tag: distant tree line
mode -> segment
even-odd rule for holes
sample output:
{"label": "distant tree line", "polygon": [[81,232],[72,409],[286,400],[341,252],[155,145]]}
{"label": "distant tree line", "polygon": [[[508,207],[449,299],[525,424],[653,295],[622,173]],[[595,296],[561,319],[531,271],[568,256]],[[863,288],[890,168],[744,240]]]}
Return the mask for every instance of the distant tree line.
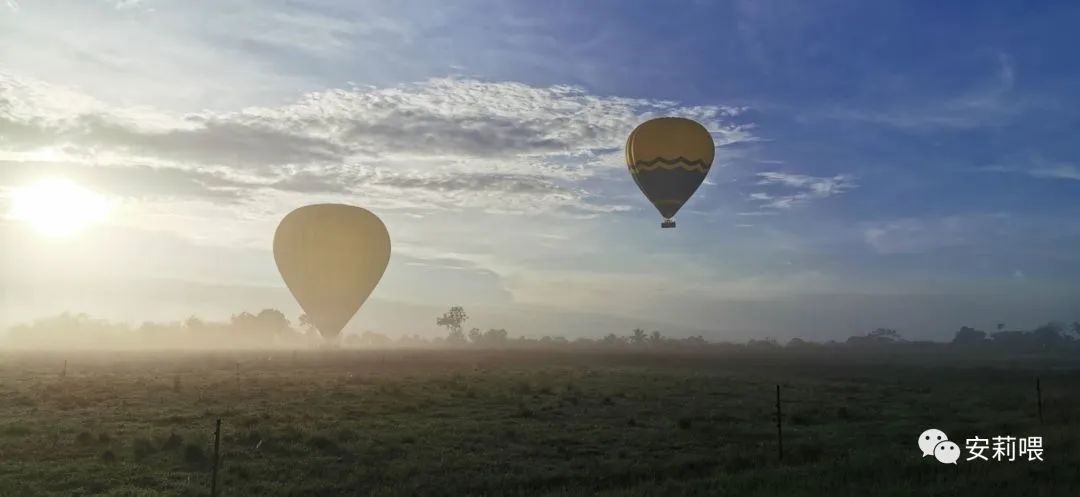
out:
{"label": "distant tree line", "polygon": [[[512,337],[506,329],[492,327],[483,332],[478,328],[464,329],[469,316],[462,306],[454,306],[435,320],[435,324],[448,330],[446,336],[426,338],[416,334],[404,334],[394,338],[374,331],[345,335],[340,341],[340,346],[372,348],[410,347],[484,348],[597,348],[623,350],[742,348],[757,350],[826,348],[867,349],[890,347],[946,346],[960,350],[975,351],[1039,352],[1080,348],[1080,323],[1049,322],[1030,330],[1007,330],[1003,323],[998,323],[994,332],[988,332],[965,326],[956,332],[949,343],[907,340],[894,328],[877,328],[867,333],[850,337],[844,341],[815,342],[795,337],[783,344],[772,338],[752,339],[745,343],[709,342],[699,335],[679,338],[665,336],[659,331],[636,328],[626,335],[608,334],[599,338],[582,337],[571,339],[556,335],[533,337]],[[192,317],[182,322],[166,323],[147,322],[136,327],[93,318],[84,314],[65,313],[8,329],[7,340],[12,345],[34,348],[76,347],[81,348],[163,348],[178,349],[287,347],[292,348],[318,347],[324,341],[307,315],[299,316],[295,326],[282,312],[275,309],[265,309],[256,313],[243,312],[233,315],[226,321],[214,322]]]}
{"label": "distant tree line", "polygon": [[973,348],[999,348],[1020,351],[1035,351],[1063,347],[1068,347],[1080,344],[1080,322],[1074,322],[1068,325],[1060,322],[1049,322],[1029,331],[1017,330],[1004,330],[1005,326],[1002,322],[996,325],[996,331],[991,333],[965,326],[957,331],[951,343],[955,346]]}
{"label": "distant tree line", "polygon": [[[218,322],[191,317],[182,322],[164,323],[147,322],[135,327],[125,323],[116,323],[82,314],[66,313],[9,328],[7,335],[8,342],[18,346],[48,348],[60,347],[103,348],[119,347],[188,348],[298,346],[317,342],[318,336],[309,325],[297,330],[281,311],[273,309],[265,309],[257,313],[243,312],[231,316],[228,321]],[[303,315],[299,322],[304,323]]]}

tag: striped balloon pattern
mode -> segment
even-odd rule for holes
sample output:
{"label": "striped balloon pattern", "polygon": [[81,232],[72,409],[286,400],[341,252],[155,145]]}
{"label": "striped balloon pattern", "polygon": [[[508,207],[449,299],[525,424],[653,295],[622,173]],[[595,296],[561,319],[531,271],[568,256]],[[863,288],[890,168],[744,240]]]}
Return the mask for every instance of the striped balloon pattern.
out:
{"label": "striped balloon pattern", "polygon": [[663,218],[662,228],[675,228],[674,216],[699,188],[710,170],[714,158],[715,146],[710,133],[699,123],[690,119],[674,117],[663,117],[646,121],[633,130],[627,139],[626,150],[626,162],[633,179],[645,196],[655,207]]}

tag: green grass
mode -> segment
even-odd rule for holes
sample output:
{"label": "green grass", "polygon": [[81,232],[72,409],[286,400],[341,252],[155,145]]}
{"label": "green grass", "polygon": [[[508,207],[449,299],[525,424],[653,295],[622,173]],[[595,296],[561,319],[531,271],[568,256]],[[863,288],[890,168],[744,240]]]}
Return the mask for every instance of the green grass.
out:
{"label": "green grass", "polygon": [[[426,496],[893,495],[1080,495],[1080,394],[1074,393],[1080,374],[1072,360],[1017,360],[841,355],[831,353],[619,354],[572,352],[395,351],[342,353],[292,352],[186,354],[9,354],[0,356],[0,496],[151,496],[208,495],[214,419],[223,418],[221,496],[421,495]],[[1046,462],[964,462],[949,467],[920,457],[915,438],[925,428],[938,427],[959,443],[968,436],[1043,435]],[[775,384],[783,386],[784,461],[776,460]],[[1037,423],[1034,377],[1042,376],[1045,425]],[[64,359],[70,360],[66,378],[57,374]]]}

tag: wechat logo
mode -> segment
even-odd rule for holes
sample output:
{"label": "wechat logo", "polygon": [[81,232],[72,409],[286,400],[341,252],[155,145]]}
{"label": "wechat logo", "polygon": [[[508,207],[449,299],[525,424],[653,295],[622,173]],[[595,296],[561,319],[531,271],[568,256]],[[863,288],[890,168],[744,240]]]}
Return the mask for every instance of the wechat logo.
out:
{"label": "wechat logo", "polygon": [[960,451],[959,447],[956,443],[949,441],[947,435],[939,429],[927,429],[919,436],[918,445],[924,457],[931,456],[944,464],[955,464],[960,456]]}

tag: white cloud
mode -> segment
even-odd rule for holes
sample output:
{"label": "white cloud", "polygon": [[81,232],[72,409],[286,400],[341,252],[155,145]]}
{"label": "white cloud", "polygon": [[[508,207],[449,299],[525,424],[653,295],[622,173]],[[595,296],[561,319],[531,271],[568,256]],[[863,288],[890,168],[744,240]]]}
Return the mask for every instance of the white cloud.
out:
{"label": "white cloud", "polygon": [[743,109],[712,106],[682,107],[675,103],[599,96],[568,86],[535,87],[522,84],[442,79],[385,88],[356,88],[309,93],[295,103],[276,107],[253,107],[235,111],[178,115],[147,109],[115,109],[76,91],[7,76],[0,78],[0,160],[33,163],[56,159],[58,150],[66,163],[78,165],[141,164],[139,172],[150,183],[152,174],[203,184],[207,198],[219,198],[223,191],[240,196],[257,189],[336,194],[366,193],[374,203],[390,206],[441,208],[475,208],[504,212],[530,212],[565,208],[584,213],[626,210],[582,189],[577,183],[612,166],[620,166],[617,152],[627,134],[639,121],[655,114],[692,116],[714,131],[721,145],[754,139],[747,127],[724,122]]}
{"label": "white cloud", "polygon": [[[757,174],[760,179],[756,184],[760,186],[773,186],[782,188],[783,193],[777,194],[772,194],[765,192],[754,192],[749,195],[750,199],[759,202],[763,207],[775,209],[787,209],[814,200],[822,199],[841,194],[857,187],[852,176],[843,174],[830,177],[820,177],[780,172],[762,172]],[[741,215],[750,215],[745,212]]]}
{"label": "white cloud", "polygon": [[931,219],[906,218],[869,223],[865,226],[863,233],[865,242],[875,251],[880,254],[905,254],[920,253],[949,248],[992,244],[994,239],[1005,239],[1015,235],[1010,226],[1013,217],[1007,214],[964,214]]}
{"label": "white cloud", "polygon": [[1027,167],[1011,166],[991,166],[976,168],[972,170],[976,172],[987,172],[1017,174],[1022,174],[1041,179],[1059,179],[1080,181],[1080,167],[1073,164],[1065,163],[1047,163],[1043,161],[1035,161],[1035,164]]}
{"label": "white cloud", "polygon": [[1080,180],[1080,168],[1075,165],[1067,164],[1058,164],[1058,165],[1036,168],[1028,171],[1028,174],[1038,178]]}

